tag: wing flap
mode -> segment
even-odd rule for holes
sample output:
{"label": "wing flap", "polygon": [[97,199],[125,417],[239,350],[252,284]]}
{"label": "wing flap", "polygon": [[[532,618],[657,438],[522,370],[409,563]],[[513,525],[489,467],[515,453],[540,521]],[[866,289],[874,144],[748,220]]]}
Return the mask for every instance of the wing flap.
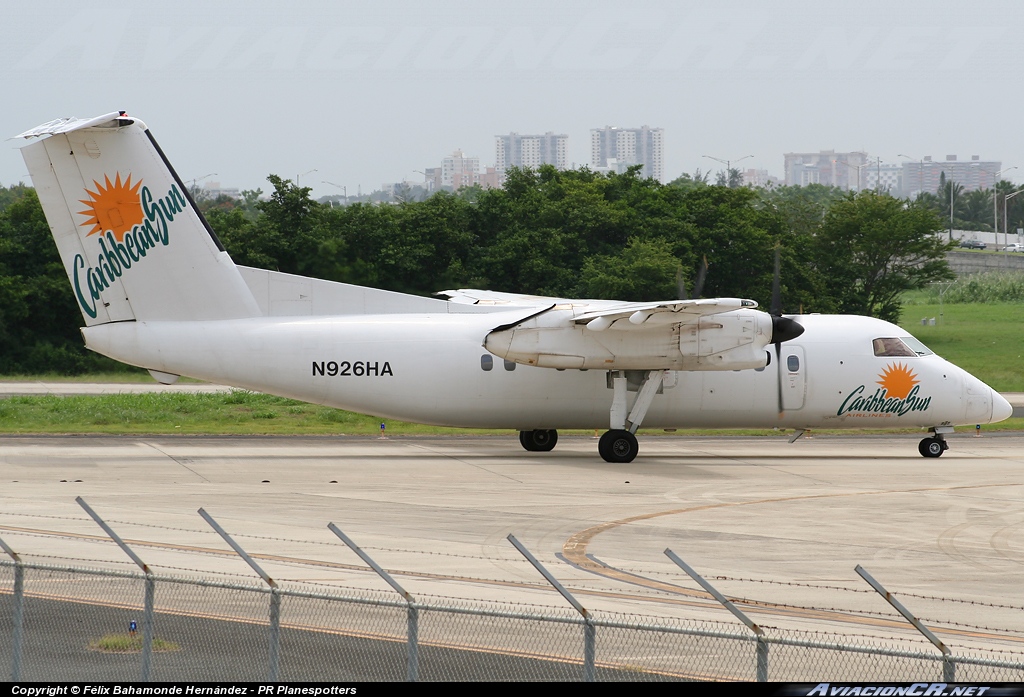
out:
{"label": "wing flap", "polygon": [[656,303],[627,303],[579,314],[573,320],[578,324],[584,324],[593,331],[601,331],[613,326],[617,329],[631,329],[646,325],[686,324],[696,321],[701,317],[742,309],[757,308],[757,303],[753,300],[734,298],[713,298],[709,299],[684,300]]}

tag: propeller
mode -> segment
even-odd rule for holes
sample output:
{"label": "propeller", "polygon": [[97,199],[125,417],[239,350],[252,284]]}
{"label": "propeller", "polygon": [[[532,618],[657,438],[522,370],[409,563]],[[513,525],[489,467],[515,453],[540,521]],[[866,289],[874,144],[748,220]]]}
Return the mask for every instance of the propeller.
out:
{"label": "propeller", "polygon": [[[702,265],[698,272],[694,288],[694,299],[698,299],[701,297],[709,265],[705,255]],[[677,269],[676,278],[678,299],[683,300],[689,299],[681,265]]]}
{"label": "propeller", "polygon": [[778,412],[780,416],[784,413],[783,398],[783,383],[781,359],[781,343],[797,338],[804,332],[804,328],[796,321],[782,316],[782,308],[780,270],[780,248],[777,244],[775,248],[771,304],[769,313],[772,317],[772,341],[775,347],[775,354],[777,369],[777,400]]}
{"label": "propeller", "polygon": [[677,287],[677,299],[682,300],[687,300],[688,298],[685,279],[683,275],[683,270],[681,265],[677,267],[676,279]]}
{"label": "propeller", "polygon": [[705,254],[703,257],[702,265],[698,273],[694,289],[694,296],[699,299],[701,297],[709,265]]}

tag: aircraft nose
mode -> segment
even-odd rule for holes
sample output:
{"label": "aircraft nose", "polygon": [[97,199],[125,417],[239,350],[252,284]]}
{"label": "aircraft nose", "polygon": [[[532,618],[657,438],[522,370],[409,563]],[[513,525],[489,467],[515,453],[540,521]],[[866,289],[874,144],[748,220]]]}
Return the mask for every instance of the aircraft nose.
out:
{"label": "aircraft nose", "polygon": [[992,411],[991,423],[1000,422],[1010,417],[1013,412],[1013,407],[1003,396],[994,390],[992,390],[992,402],[993,406]]}

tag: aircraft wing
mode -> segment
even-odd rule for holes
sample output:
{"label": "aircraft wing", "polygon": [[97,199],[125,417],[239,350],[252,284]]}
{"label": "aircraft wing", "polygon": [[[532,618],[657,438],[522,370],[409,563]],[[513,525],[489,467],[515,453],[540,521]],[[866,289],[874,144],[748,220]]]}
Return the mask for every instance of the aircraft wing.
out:
{"label": "aircraft wing", "polygon": [[499,292],[486,290],[470,289],[438,291],[435,295],[448,298],[452,302],[465,304],[486,305],[541,306],[546,307],[557,304],[588,302],[542,296]]}
{"label": "aircraft wing", "polygon": [[758,307],[754,300],[734,298],[714,298],[645,303],[618,303],[614,305],[589,311],[576,315],[574,319],[576,324],[586,324],[587,328],[593,331],[602,331],[610,327],[618,329],[628,329],[637,327],[673,324],[685,324],[697,321],[700,317],[742,309]]}
{"label": "aircraft wing", "polygon": [[[734,298],[721,298],[649,302],[627,302],[611,300],[583,299],[572,299],[544,296],[519,294],[473,289],[458,289],[438,292],[437,296],[446,297],[452,302],[479,305],[502,305],[567,309],[573,310],[573,323],[584,324],[591,330],[600,331],[614,325],[615,329],[626,329],[643,325],[649,326],[669,324],[681,324],[693,322],[701,317],[741,309],[758,307],[754,300]],[[618,321],[629,319],[628,323]]]}

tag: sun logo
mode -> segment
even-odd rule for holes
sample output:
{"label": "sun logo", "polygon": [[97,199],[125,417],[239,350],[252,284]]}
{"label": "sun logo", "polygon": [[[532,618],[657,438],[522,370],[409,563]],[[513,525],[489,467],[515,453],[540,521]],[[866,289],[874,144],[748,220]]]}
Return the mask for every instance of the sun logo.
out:
{"label": "sun logo", "polygon": [[124,235],[135,226],[143,223],[144,217],[138,193],[141,184],[141,180],[132,186],[130,174],[123,183],[118,172],[113,183],[105,175],[105,185],[94,180],[96,191],[85,190],[90,199],[79,201],[89,207],[85,210],[79,211],[79,215],[90,216],[81,226],[93,226],[86,236],[108,231],[112,233],[117,241],[123,241]]}
{"label": "sun logo", "polygon": [[887,396],[898,399],[906,399],[913,387],[920,382],[910,368],[901,363],[896,363],[887,367],[879,376],[881,380],[876,382],[886,390]]}

